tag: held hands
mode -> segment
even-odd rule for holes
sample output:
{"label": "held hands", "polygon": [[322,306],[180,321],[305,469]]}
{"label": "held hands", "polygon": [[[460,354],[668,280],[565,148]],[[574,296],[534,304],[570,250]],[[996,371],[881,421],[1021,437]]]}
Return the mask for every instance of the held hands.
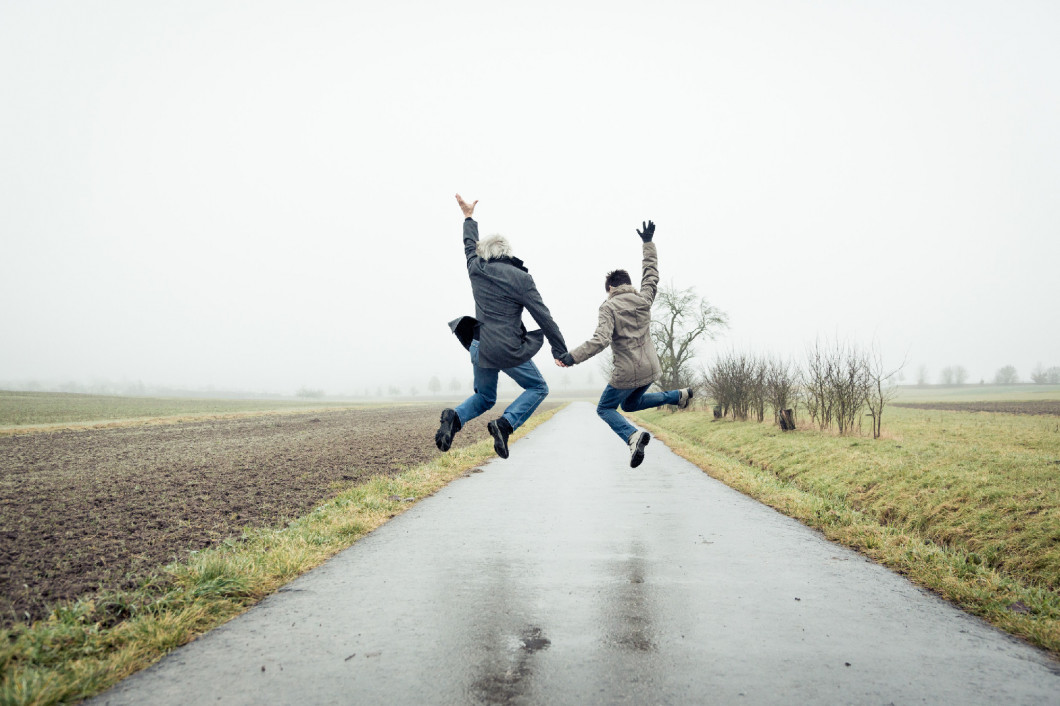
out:
{"label": "held hands", "polygon": [[653,221],[649,220],[646,224],[642,221],[643,232],[639,229],[636,231],[644,243],[652,241],[655,228]]}
{"label": "held hands", "polygon": [[566,367],[571,367],[576,364],[572,356],[568,351],[558,358],[554,359],[557,366],[565,368]]}
{"label": "held hands", "polygon": [[469,218],[473,216],[474,209],[478,202],[478,200],[476,200],[470,205],[465,202],[459,194],[456,194],[456,198],[461,209],[465,217]]}

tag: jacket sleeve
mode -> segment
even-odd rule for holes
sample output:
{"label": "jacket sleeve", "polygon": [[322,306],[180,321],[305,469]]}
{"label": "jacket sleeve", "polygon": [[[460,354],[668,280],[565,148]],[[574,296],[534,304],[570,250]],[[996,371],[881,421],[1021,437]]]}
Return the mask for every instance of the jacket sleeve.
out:
{"label": "jacket sleeve", "polygon": [[526,291],[523,304],[526,309],[541,328],[549,342],[554,358],[559,358],[562,354],[567,352],[567,347],[558,326],[553,320],[535,285],[531,279],[530,287]]}
{"label": "jacket sleeve", "polygon": [[650,241],[643,243],[642,283],[641,281],[640,295],[646,299],[650,305],[653,303],[657,293],[659,279],[657,249],[654,242]]}
{"label": "jacket sleeve", "polygon": [[479,239],[478,229],[476,221],[469,217],[464,219],[463,230],[463,240],[468,269],[478,256],[476,250]]}
{"label": "jacket sleeve", "polygon": [[581,363],[604,350],[611,344],[615,326],[614,313],[610,307],[601,306],[599,311],[598,326],[592,337],[572,351],[571,355],[576,363]]}

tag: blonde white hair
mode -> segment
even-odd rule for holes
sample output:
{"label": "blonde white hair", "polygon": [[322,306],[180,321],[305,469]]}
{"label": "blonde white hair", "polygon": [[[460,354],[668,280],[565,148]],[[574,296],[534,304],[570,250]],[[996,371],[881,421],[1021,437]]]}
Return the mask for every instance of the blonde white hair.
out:
{"label": "blonde white hair", "polygon": [[510,244],[504,236],[498,235],[492,235],[477,243],[476,252],[479,257],[486,260],[497,259],[503,257],[511,257],[512,252]]}

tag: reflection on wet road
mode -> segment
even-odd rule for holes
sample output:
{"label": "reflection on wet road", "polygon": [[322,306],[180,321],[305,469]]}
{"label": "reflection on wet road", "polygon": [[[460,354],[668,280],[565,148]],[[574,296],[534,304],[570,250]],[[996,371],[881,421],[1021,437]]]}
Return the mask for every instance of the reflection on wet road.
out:
{"label": "reflection on wet road", "polygon": [[646,560],[641,554],[642,548],[636,542],[631,548],[630,557],[614,562],[614,573],[616,584],[609,598],[603,604],[609,618],[607,629],[607,639],[609,643],[622,649],[638,652],[648,652],[654,650],[652,608],[650,600],[650,586],[645,584]]}

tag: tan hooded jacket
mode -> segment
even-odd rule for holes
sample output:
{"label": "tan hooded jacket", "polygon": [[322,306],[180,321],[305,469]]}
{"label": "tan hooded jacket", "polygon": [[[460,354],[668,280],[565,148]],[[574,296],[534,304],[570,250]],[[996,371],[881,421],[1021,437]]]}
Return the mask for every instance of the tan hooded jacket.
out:
{"label": "tan hooded jacket", "polygon": [[611,288],[607,298],[599,308],[598,326],[592,338],[570,352],[575,363],[580,363],[611,346],[614,357],[614,367],[609,383],[613,388],[632,389],[654,382],[661,374],[661,366],[650,336],[651,308],[657,293],[659,278],[656,245],[647,241],[643,246],[643,273],[640,291],[627,284]]}

